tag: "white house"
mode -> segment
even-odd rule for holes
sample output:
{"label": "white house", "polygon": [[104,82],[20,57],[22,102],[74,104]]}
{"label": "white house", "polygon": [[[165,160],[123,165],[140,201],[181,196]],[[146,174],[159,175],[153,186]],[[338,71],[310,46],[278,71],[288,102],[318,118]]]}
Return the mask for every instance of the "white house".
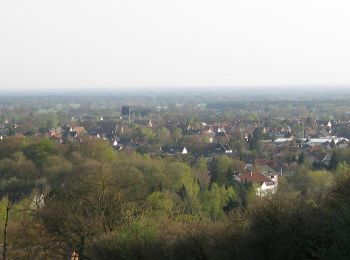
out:
{"label": "white house", "polygon": [[255,172],[251,171],[246,173],[240,174],[234,176],[235,181],[242,183],[246,182],[253,183],[256,187],[256,195],[261,197],[266,195],[275,193],[277,191],[278,181],[278,175],[268,176],[260,172]]}

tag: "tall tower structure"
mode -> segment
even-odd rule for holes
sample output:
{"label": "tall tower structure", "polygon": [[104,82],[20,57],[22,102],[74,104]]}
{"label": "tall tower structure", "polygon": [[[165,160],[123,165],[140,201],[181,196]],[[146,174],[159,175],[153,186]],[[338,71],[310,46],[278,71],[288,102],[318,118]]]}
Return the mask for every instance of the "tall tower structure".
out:
{"label": "tall tower structure", "polygon": [[130,107],[128,106],[122,106],[122,118],[123,122],[124,122],[128,124],[130,124]]}

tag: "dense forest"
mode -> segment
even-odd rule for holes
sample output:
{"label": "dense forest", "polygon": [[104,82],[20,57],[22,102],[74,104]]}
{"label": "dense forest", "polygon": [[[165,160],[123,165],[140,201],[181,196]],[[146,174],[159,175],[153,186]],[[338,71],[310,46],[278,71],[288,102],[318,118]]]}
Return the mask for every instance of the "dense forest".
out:
{"label": "dense forest", "polygon": [[223,155],[211,161],[201,158],[193,162],[185,157],[160,158],[136,153],[117,153],[105,141],[87,138],[79,142],[58,144],[48,139],[8,137],[0,142],[1,204],[1,225],[6,231],[3,236],[7,259],[49,259],[66,258],[75,251],[81,259],[264,259],[347,258],[350,254],[348,247],[350,215],[350,169],[346,163],[341,163],[331,172],[310,170],[307,165],[300,165],[296,174],[289,179],[281,177],[280,188],[276,194],[263,197],[256,196],[249,184],[237,186],[229,176],[233,170],[242,167],[241,161]]}

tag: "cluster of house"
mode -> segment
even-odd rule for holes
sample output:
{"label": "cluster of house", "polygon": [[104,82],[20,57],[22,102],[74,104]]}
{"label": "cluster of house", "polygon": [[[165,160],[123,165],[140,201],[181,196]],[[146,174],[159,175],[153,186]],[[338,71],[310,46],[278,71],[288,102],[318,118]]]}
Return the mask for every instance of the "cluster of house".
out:
{"label": "cluster of house", "polygon": [[314,167],[318,167],[320,168],[329,166],[333,147],[334,148],[341,149],[349,147],[350,144],[349,139],[341,137],[333,136],[325,136],[317,138],[296,138],[292,137],[288,138],[279,138],[274,141],[264,141],[263,146],[265,150],[271,149],[273,146],[273,152],[274,158],[282,158],[287,154],[294,154],[299,156],[303,153],[304,158],[308,160]]}
{"label": "cluster of house", "polygon": [[[220,143],[209,143],[204,146],[200,149],[193,153],[192,154],[199,156],[210,157],[215,155],[232,154],[233,150],[227,145]],[[160,148],[160,153],[164,155],[184,155],[189,153],[188,147],[187,149],[186,146],[180,145],[165,145]]]}
{"label": "cluster of house", "polygon": [[[288,163],[282,160],[279,160],[279,156],[284,156],[286,152],[300,155],[302,153],[309,161],[327,166],[330,159],[330,150],[335,147],[344,148],[350,144],[349,139],[332,135],[335,125],[341,125],[346,127],[350,127],[349,122],[313,122],[314,127],[304,127],[301,121],[295,120],[291,120],[287,126],[283,127],[264,127],[264,121],[255,120],[209,123],[203,122],[195,126],[192,124],[184,124],[174,121],[169,121],[164,124],[147,119],[147,120],[138,119],[134,122],[143,127],[148,127],[152,129],[156,129],[160,127],[166,127],[170,131],[175,128],[181,128],[183,136],[203,136],[207,137],[205,145],[193,152],[185,145],[170,144],[160,147],[159,154],[166,156],[194,154],[194,155],[211,157],[216,155],[225,154],[229,155],[234,153],[234,150],[228,145],[231,134],[235,131],[239,131],[245,140],[247,141],[250,136],[254,134],[254,130],[259,127],[265,136],[265,140],[261,140],[262,149],[266,151],[273,150],[272,156],[270,160],[255,158],[251,159],[244,158],[247,170],[246,172],[234,175],[234,180],[241,183],[248,182],[253,183],[256,187],[256,191],[257,195],[262,196],[270,192],[273,193],[277,190],[278,182],[278,177],[282,172],[288,168]],[[123,150],[130,150],[140,148],[145,143],[133,141],[132,138],[122,138],[124,129],[129,129],[130,117],[117,124],[115,120],[106,120],[106,118],[100,117],[97,126],[87,131],[84,127],[80,126],[59,127],[55,129],[51,129],[47,134],[53,138],[65,143],[69,139],[79,139],[83,136],[88,136],[109,141],[114,148],[118,151]],[[254,168],[253,170],[251,162],[254,159]],[[303,126],[295,128],[294,125]]]}
{"label": "cluster of house", "polygon": [[[120,117],[111,117],[105,116],[95,117],[87,115],[80,117],[82,121],[91,121],[93,126],[87,129],[77,123],[76,116],[72,116],[72,125],[48,130],[45,135],[64,143],[68,140],[82,140],[82,136],[106,140],[118,151],[123,150],[134,150],[140,148],[153,148],[148,141],[136,138],[133,132],[135,128],[130,128],[130,122],[144,128],[150,128],[155,134],[159,128],[166,128],[171,132],[176,128],[181,129],[182,137],[189,137],[186,141],[169,144],[165,143],[160,148],[145,150],[149,152],[166,156],[190,154],[196,156],[209,157],[222,154],[235,154],[237,147],[230,147],[231,139],[238,132],[246,143],[258,127],[264,137],[260,141],[262,149],[265,153],[265,157],[270,157],[280,162],[286,161],[286,154],[293,154],[297,157],[302,153],[309,161],[324,165],[329,161],[330,151],[332,147],[344,148],[349,145],[349,139],[335,136],[337,128],[341,127],[350,131],[350,121],[325,121],[315,120],[308,123],[304,120],[293,119],[289,120],[281,119],[274,119],[283,126],[269,126],[268,119],[260,120],[235,120],[223,122],[210,122],[182,123],[178,121],[165,121],[159,118],[152,119],[139,117],[131,119],[129,107],[123,106]],[[9,134],[8,122],[0,127],[0,139]],[[194,145],[187,142],[187,140],[195,140]]]}
{"label": "cluster of house", "polygon": [[[264,135],[265,139],[261,142],[265,147],[276,150],[275,154],[284,147],[288,146],[292,152],[304,152],[309,155],[317,147],[321,146],[329,149],[334,146],[342,148],[348,146],[349,140],[346,138],[339,138],[331,135],[335,124],[340,124],[344,125],[344,122],[319,122],[315,123],[315,127],[308,128],[300,127],[295,128],[294,125],[302,126],[302,122],[295,120],[288,123],[292,126],[280,127],[264,127],[264,120],[254,120],[206,123],[204,122],[193,124],[184,124],[174,121],[169,121],[164,124],[156,121],[138,119],[133,122],[143,127],[147,127],[153,129],[164,127],[170,131],[175,128],[181,128],[183,136],[188,136],[199,139],[203,144],[200,152],[196,149],[196,153],[201,156],[211,156],[217,154],[229,154],[233,153],[233,148],[228,146],[231,135],[236,131],[240,133],[246,141],[254,134],[254,130],[259,127]],[[141,146],[146,146],[149,144],[133,139],[130,135],[126,139],[123,135],[124,129],[130,131],[129,124],[125,121],[130,121],[129,117],[123,116],[127,118],[121,122],[116,122],[116,120],[108,120],[104,117],[100,117],[96,126],[88,130],[81,126],[77,126],[59,127],[48,131],[47,135],[64,143],[67,139],[78,139],[85,135],[110,141],[111,145],[117,150],[121,150],[126,149],[130,150],[139,148]],[[188,147],[174,144],[161,147],[160,153],[166,155],[186,154],[194,152]],[[292,127],[299,130],[293,132]],[[3,130],[4,135],[7,133]]]}
{"label": "cluster of house", "polygon": [[[58,127],[54,129],[50,129],[46,134],[52,138],[59,140],[62,144],[68,140],[80,139],[84,136],[88,136],[109,141],[116,150],[131,150],[139,148],[139,147],[148,145],[147,143],[131,138],[129,125],[124,122],[107,121],[107,120],[100,119],[96,127],[87,131],[83,126],[76,126]],[[195,129],[190,125],[182,125],[179,123],[169,121],[165,126],[161,126],[169,129],[180,128],[183,136],[189,136],[196,137],[194,136],[206,137],[205,147],[203,147],[203,153],[209,156],[213,154],[227,154],[232,153],[232,149],[227,146],[227,144],[229,137],[225,129],[216,125],[212,126],[207,126],[204,122],[201,127],[203,130]],[[186,154],[190,152],[187,147],[174,144],[175,145],[166,145],[161,147],[160,153],[166,155]],[[135,120],[134,122],[143,127],[154,129],[161,127],[150,120],[145,121],[141,120]],[[129,131],[128,137],[124,137],[123,135],[125,131]]]}

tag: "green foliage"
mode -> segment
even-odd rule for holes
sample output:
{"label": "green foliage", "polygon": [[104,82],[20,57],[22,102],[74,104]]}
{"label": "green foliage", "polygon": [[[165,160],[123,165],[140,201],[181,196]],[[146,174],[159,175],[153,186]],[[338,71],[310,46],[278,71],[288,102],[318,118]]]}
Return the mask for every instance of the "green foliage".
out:
{"label": "green foliage", "polygon": [[23,152],[26,157],[31,160],[39,167],[41,167],[44,162],[45,159],[50,155],[55,153],[55,146],[53,142],[51,140],[47,139],[44,139],[36,141],[30,143],[24,147]]}
{"label": "green foliage", "polygon": [[114,233],[98,239],[90,249],[95,259],[199,259],[321,259],[347,259],[350,253],[348,248],[349,238],[348,234],[349,230],[348,224],[350,219],[349,198],[350,182],[348,176],[338,180],[335,186],[330,189],[327,197],[318,197],[308,200],[285,194],[279,194],[279,196],[260,199],[250,205],[245,212],[237,212],[219,222],[211,222],[204,218],[200,219],[195,219],[182,216],[180,221],[158,219],[145,219],[137,220],[131,225],[121,229],[120,233]]}
{"label": "green foliage", "polygon": [[236,159],[233,159],[225,155],[223,156],[219,156],[213,159],[213,160],[210,166],[211,181],[217,183],[221,185],[226,184],[232,184],[233,180],[233,175],[234,173],[243,172],[244,168],[244,164]]}
{"label": "green foliage", "polygon": [[328,167],[328,170],[335,170],[337,168],[339,161],[337,153],[334,150],[332,153]]}
{"label": "green foliage", "polygon": [[255,128],[255,129],[252,136],[248,139],[249,144],[249,148],[250,150],[254,150],[258,151],[260,148],[260,146],[259,141],[262,140],[262,130],[259,128]]}
{"label": "green foliage", "polygon": [[120,247],[122,252],[121,251],[122,258],[127,259],[138,259],[143,258],[147,253],[147,247],[150,247],[155,240],[157,235],[157,231],[155,227],[149,222],[140,220],[136,221],[122,229],[118,232],[117,241]]}
{"label": "green foliage", "polygon": [[305,159],[305,156],[303,152],[299,155],[298,162],[298,164],[303,164]]}
{"label": "green foliage", "polygon": [[175,140],[176,144],[181,137],[182,135],[182,129],[180,128],[176,128],[172,131],[172,135]]}
{"label": "green foliage", "polygon": [[158,143],[163,145],[167,143],[170,137],[170,132],[167,128],[163,127],[159,129],[158,128],[156,135],[158,140],[157,141]]}
{"label": "green foliage", "polygon": [[333,174],[331,172],[323,170],[315,171],[313,171],[305,169],[301,169],[292,177],[291,181],[295,188],[295,189],[308,194],[317,193],[324,191],[331,185],[334,178]]}
{"label": "green foliage", "polygon": [[152,129],[147,127],[141,127],[143,128],[138,128],[138,135],[141,139],[142,140],[147,142],[151,139],[150,138],[154,137],[154,134]]}
{"label": "green foliage", "polygon": [[98,139],[94,139],[90,140],[88,138],[84,138],[80,144],[79,149],[79,151],[82,155],[92,159],[97,160],[101,162],[110,162],[116,159],[116,154],[113,149],[106,141]]}
{"label": "green foliage", "polygon": [[35,182],[40,176],[39,172],[34,164],[31,160],[27,160],[25,156],[22,153],[18,152],[13,155],[13,158],[5,158],[0,161],[0,196],[3,196],[7,194],[10,196],[10,199],[17,200],[25,195],[30,194],[35,185]]}
{"label": "green foliage", "polygon": [[208,171],[208,163],[207,159],[201,157],[196,161],[195,166],[195,175],[197,179],[201,189],[207,189],[209,185],[210,181],[210,177]]}
{"label": "green foliage", "polygon": [[162,192],[159,191],[151,193],[147,198],[147,201],[148,207],[152,209],[156,214],[164,214],[171,215],[174,209],[176,201],[176,197],[172,194],[169,192]]}
{"label": "green foliage", "polygon": [[347,162],[343,161],[344,162],[340,162],[337,167],[335,173],[336,176],[345,176],[350,175],[350,167]]}
{"label": "green foliage", "polygon": [[[2,196],[8,194],[14,205],[11,217],[10,240],[12,259],[37,259],[50,252],[46,257],[58,256],[67,257],[64,252],[76,250],[82,259],[259,259],[262,255],[274,259],[323,258],[344,258],[350,254],[347,249],[348,213],[349,166],[345,162],[339,163],[334,171],[314,170],[305,166],[305,162],[300,164],[296,163],[289,170],[295,172],[292,176],[279,177],[279,191],[274,195],[259,197],[256,193],[256,183],[234,183],[233,173],[244,171],[244,163],[227,155],[215,157],[212,161],[205,158],[183,160],[175,157],[162,158],[130,152],[115,152],[108,143],[102,140],[91,139],[60,145],[46,139],[28,139],[24,141],[4,144],[11,149],[0,161],[0,180]],[[43,193],[45,206],[39,210],[31,207],[34,191],[36,195]],[[0,226],[5,201],[0,201]],[[21,196],[10,196],[21,191]],[[21,223],[28,223],[22,229]],[[22,237],[29,238],[26,242]]]}
{"label": "green foliage", "polygon": [[49,183],[53,186],[57,186],[62,185],[64,178],[65,175],[71,173],[73,169],[73,166],[71,162],[66,159],[62,156],[54,155],[50,156],[49,155],[43,164],[42,169],[43,174],[47,179]]}
{"label": "green foliage", "polygon": [[231,134],[229,142],[230,147],[234,150],[239,154],[243,153],[245,150],[246,142],[243,135],[242,134],[239,130],[240,129],[237,129]]}
{"label": "green foliage", "polygon": [[236,199],[236,194],[233,188],[231,187],[225,188],[224,186],[220,187],[217,183],[213,183],[210,188],[210,189],[204,192],[201,199],[202,201],[203,209],[208,215],[212,220],[218,220],[223,218],[224,216],[224,208],[230,200],[231,201],[232,201]]}
{"label": "green foliage", "polygon": [[22,139],[14,136],[11,136],[6,138],[0,142],[0,157],[1,159],[5,158],[9,158],[13,156],[14,153],[22,151],[22,148],[25,142],[26,141]]}

